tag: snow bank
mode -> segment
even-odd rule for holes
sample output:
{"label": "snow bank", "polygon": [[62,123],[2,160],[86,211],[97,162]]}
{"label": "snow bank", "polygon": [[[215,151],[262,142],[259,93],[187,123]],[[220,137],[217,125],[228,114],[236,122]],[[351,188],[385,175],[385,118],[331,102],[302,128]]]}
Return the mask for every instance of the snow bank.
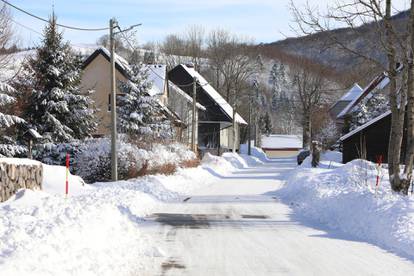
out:
{"label": "snow bank", "polygon": [[63,193],[65,167],[45,165],[44,191],[21,190],[12,198],[0,205],[0,275],[119,275],[152,274],[143,272],[144,264],[156,256],[163,256],[163,252],[153,245],[155,244],[143,231],[142,224],[146,216],[153,213],[162,202],[181,201],[190,191],[210,184],[218,179],[217,173],[227,173],[235,168],[227,159],[207,155],[198,168],[180,169],[174,175],[168,176],[162,175],[148,176],[126,181],[103,183],[82,186],[82,181],[74,176],[70,176],[71,185],[69,189],[69,195],[66,199]]}
{"label": "snow bank", "polygon": [[[321,154],[320,163],[319,167],[321,168],[325,168],[329,169],[332,168],[336,168],[340,166],[342,166],[342,154],[341,152],[333,151],[326,151]],[[309,156],[305,158],[305,159],[300,166],[302,168],[311,168],[311,162],[312,158],[310,154]]]}
{"label": "snow bank", "polygon": [[[332,228],[338,229],[364,241],[368,241],[400,254],[414,258],[414,197],[407,197],[392,193],[385,169],[381,171],[383,177],[377,192],[375,188],[377,171],[374,163],[360,160],[356,160],[334,169],[312,169],[300,167],[290,174],[285,186],[278,192],[283,200],[292,205],[302,215],[327,225]],[[327,154],[335,159],[336,154]]]}
{"label": "snow bank", "polygon": [[[259,148],[252,146],[251,149],[251,156],[252,156],[258,159],[263,162],[265,162],[270,161],[270,160],[261,148]],[[244,155],[247,155],[248,153],[248,148],[247,144],[242,144],[240,147],[240,153]]]}
{"label": "snow bank", "polygon": [[[58,194],[62,195],[65,193],[66,181],[66,168],[62,166],[56,166],[43,164],[43,169],[44,175],[42,183],[42,190],[50,194]],[[75,175],[69,174],[69,195],[76,195],[84,193],[91,187],[86,185],[81,177]]]}

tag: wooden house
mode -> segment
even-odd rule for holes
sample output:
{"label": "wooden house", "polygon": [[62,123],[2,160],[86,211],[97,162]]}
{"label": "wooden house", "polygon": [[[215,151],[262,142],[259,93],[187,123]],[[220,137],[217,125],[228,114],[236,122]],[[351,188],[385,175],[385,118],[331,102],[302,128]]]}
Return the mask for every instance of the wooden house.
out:
{"label": "wooden house", "polygon": [[[388,111],[341,137],[340,140],[343,146],[343,163],[346,163],[355,159],[365,159],[376,163],[378,157],[381,156],[384,163],[388,163],[388,150],[391,126],[391,111]],[[405,160],[406,146],[406,141],[405,134],[404,132],[401,154],[401,160]],[[406,131],[406,127],[404,127],[404,131]]]}
{"label": "wooden house", "polygon": [[[220,154],[231,149],[233,144],[233,108],[205,79],[202,75],[197,72],[193,67],[181,64],[172,69],[168,74],[168,79],[185,92],[191,97],[193,96],[193,85],[194,77],[197,81],[197,86],[196,95],[197,101],[207,109],[198,113],[198,148],[204,152],[210,152],[214,154]],[[236,144],[239,148],[240,140],[240,125],[247,125],[246,121],[237,113],[235,118],[236,124]]]}
{"label": "wooden house", "polygon": [[[94,136],[100,137],[110,135],[111,127],[111,106],[110,97],[111,93],[110,72],[110,53],[106,48],[100,47],[85,59],[82,67],[83,71],[81,82],[82,89],[87,90],[95,90],[91,97],[95,103],[98,109],[97,116],[99,120],[98,128]],[[166,80],[166,65],[145,65],[143,69],[148,73],[148,80],[152,82],[152,87],[148,93],[157,99],[157,101],[165,115],[169,118],[177,136],[181,135],[186,126],[175,112],[168,107],[168,83]],[[130,78],[129,74],[131,70],[130,66],[127,61],[117,54],[115,57],[115,75],[117,83],[120,81],[126,81]],[[118,86],[117,87],[117,94],[121,96]],[[180,137],[175,137],[175,139],[180,140]]]}

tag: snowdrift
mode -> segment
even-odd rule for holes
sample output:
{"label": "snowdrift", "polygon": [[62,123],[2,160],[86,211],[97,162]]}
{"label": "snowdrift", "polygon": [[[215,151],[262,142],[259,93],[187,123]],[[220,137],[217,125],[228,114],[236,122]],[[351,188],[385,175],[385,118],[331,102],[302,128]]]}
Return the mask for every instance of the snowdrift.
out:
{"label": "snowdrift", "polygon": [[[307,168],[306,164],[298,168],[290,174],[286,184],[278,193],[286,203],[291,204],[300,215],[327,225],[334,229],[338,229],[356,238],[367,241],[410,258],[414,258],[414,198],[395,194],[391,191],[386,170],[380,169],[382,178],[377,191],[376,186],[377,169],[375,164],[361,160],[355,160],[345,165],[326,170],[327,162],[322,163],[324,168],[313,169]],[[334,153],[329,158],[337,158]]]}
{"label": "snowdrift", "polygon": [[218,179],[213,172],[218,168],[223,175],[236,168],[222,157],[206,156],[200,167],[188,169],[180,169],[172,176],[159,175],[149,176],[119,182],[99,183],[83,186],[82,180],[78,177],[70,175],[69,197],[64,196],[65,167],[44,165],[44,191],[20,190],[14,197],[0,204],[0,275],[132,275],[142,270],[143,264],[148,263],[156,256],[163,256],[164,253],[154,246],[155,242],[143,233],[142,224],[146,216],[150,214],[163,202],[172,202],[183,199],[189,191],[208,185]]}

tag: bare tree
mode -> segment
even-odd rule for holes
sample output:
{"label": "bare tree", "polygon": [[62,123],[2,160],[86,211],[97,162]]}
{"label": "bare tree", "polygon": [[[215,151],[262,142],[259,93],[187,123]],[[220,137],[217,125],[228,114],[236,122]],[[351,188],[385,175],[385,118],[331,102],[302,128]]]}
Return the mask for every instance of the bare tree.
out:
{"label": "bare tree", "polygon": [[328,81],[326,78],[326,68],[315,64],[305,58],[299,58],[296,64],[291,64],[289,70],[290,79],[292,80],[292,85],[295,89],[298,107],[301,112],[301,120],[303,132],[303,144],[304,148],[310,149],[312,138],[312,114],[316,108],[322,104],[328,93]]}
{"label": "bare tree", "polygon": [[185,40],[178,35],[174,34],[169,34],[171,35],[166,36],[163,42],[159,45],[160,51],[161,51],[167,66],[170,69],[174,68],[177,65],[185,62],[186,61],[185,54],[186,44]]}
{"label": "bare tree", "polygon": [[190,57],[191,57],[193,63],[196,70],[200,71],[201,59],[204,56],[203,51],[203,47],[204,41],[205,31],[203,27],[199,25],[193,25],[189,27],[188,28],[186,32],[186,55]]}
{"label": "bare tree", "polygon": [[9,57],[6,53],[7,48],[10,47],[13,42],[13,33],[12,18],[9,10],[5,4],[0,7],[0,68],[4,68],[10,61]]}
{"label": "bare tree", "polygon": [[216,89],[220,89],[220,71],[224,61],[226,57],[226,52],[222,49],[232,40],[232,36],[228,31],[220,29],[216,29],[211,31],[208,36],[207,41],[207,48],[206,53],[209,60],[210,65],[215,72],[214,76]]}

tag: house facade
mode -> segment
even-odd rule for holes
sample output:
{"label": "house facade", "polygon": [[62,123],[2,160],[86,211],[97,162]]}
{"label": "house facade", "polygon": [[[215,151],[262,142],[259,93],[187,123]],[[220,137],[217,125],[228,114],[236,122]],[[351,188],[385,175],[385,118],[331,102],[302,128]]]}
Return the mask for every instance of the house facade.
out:
{"label": "house facade", "polygon": [[[83,71],[81,83],[82,88],[85,92],[89,90],[95,90],[91,96],[98,110],[97,115],[99,122],[97,130],[94,136],[99,137],[110,135],[111,129],[111,102],[110,98],[111,92],[111,83],[110,52],[102,46],[93,52],[84,62],[82,67]],[[142,68],[147,72],[149,81],[152,82],[152,86],[148,93],[157,99],[162,111],[172,121],[172,126],[175,130],[176,137],[173,139],[180,140],[180,136],[187,126],[181,120],[177,114],[168,107],[168,83],[166,80],[166,65],[146,65]],[[118,55],[115,55],[115,73],[116,83],[129,81],[130,66],[127,61]],[[117,84],[116,89],[117,95],[122,95]]]}
{"label": "house facade", "polygon": [[220,154],[225,151],[232,149],[234,139],[236,140],[237,149],[239,149],[240,139],[240,126],[247,125],[246,121],[236,112],[235,119],[236,137],[233,138],[233,109],[229,103],[206,81],[204,77],[200,74],[192,67],[181,64],[172,69],[168,74],[168,79],[191,97],[193,96],[193,83],[196,78],[197,85],[196,96],[197,102],[204,106],[207,110],[198,112],[198,137],[197,141],[199,149],[204,152],[209,152],[215,154]]}
{"label": "house facade", "polygon": [[[346,163],[355,159],[363,159],[375,162],[381,156],[383,163],[388,163],[388,149],[390,137],[391,125],[391,111],[388,111],[341,137],[340,140],[343,146],[343,163]],[[406,148],[406,127],[404,127],[404,132],[401,153],[401,160],[405,160]]]}
{"label": "house facade", "polygon": [[262,145],[262,149],[266,154],[270,158],[274,158],[291,157],[298,156],[299,152],[303,147],[302,137],[298,135],[289,135],[273,134],[271,135],[263,135],[261,139]]}

